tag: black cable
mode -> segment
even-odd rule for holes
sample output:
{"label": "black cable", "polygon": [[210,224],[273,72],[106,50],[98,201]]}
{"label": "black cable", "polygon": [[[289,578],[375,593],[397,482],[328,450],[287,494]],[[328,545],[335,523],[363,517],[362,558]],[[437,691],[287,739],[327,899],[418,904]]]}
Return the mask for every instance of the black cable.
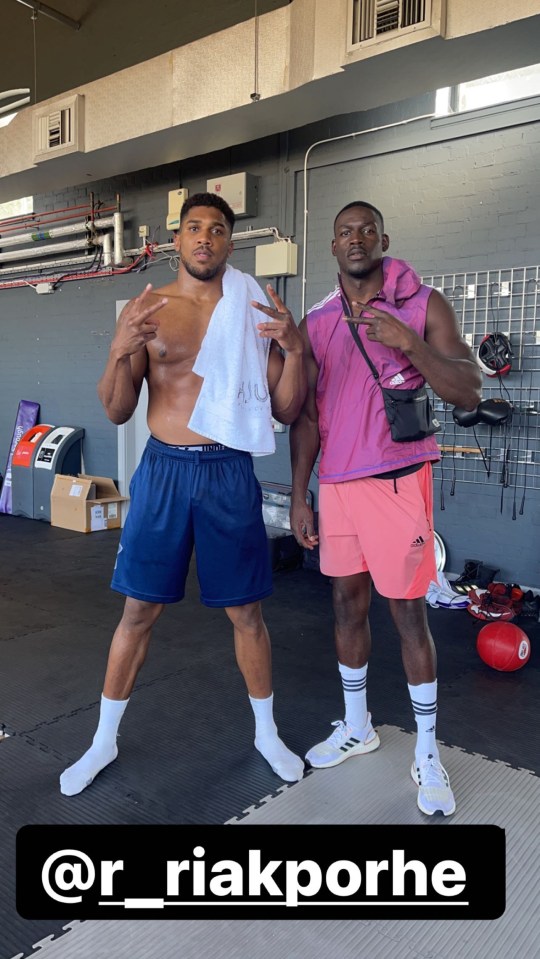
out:
{"label": "black cable", "polygon": [[[530,414],[528,411],[526,414],[525,439],[525,454],[524,477],[524,486],[522,498],[519,511],[519,515],[523,515],[526,491],[526,482],[528,459],[527,459],[529,451],[528,449],[529,443],[529,418]],[[530,378],[529,395],[531,397],[532,391],[533,372],[531,368]]]}
{"label": "black cable", "polygon": [[492,442],[493,428],[494,427],[490,426],[489,431],[489,438],[488,457],[486,466],[487,474],[489,477],[491,472],[492,458]]}
{"label": "black cable", "polygon": [[455,460],[456,440],[456,423],[453,419],[453,446],[452,455],[453,475],[450,492],[450,496],[455,496],[456,478],[456,464]]}
{"label": "black cable", "polygon": [[[474,426],[472,426],[473,433],[476,441],[476,443],[483,461],[484,466],[486,470],[488,476],[490,475],[491,457],[491,444],[490,442],[489,461],[489,465],[486,459],[484,452],[481,446]],[[490,432],[491,435],[491,429]]]}
{"label": "black cable", "polygon": [[504,438],[503,463],[500,480],[501,484],[501,490],[500,511],[502,515],[503,510],[504,490],[509,487],[509,480],[510,472],[509,468],[510,450],[508,419],[504,425]]}
{"label": "black cable", "polygon": [[103,252],[102,246],[96,246],[96,248],[92,262],[89,266],[63,274],[53,281],[53,286],[55,289],[57,285],[70,277],[77,276],[99,270]]}
{"label": "black cable", "polygon": [[500,372],[498,370],[497,376],[499,383],[500,394],[502,397],[503,389],[507,396],[509,402],[512,402],[510,394],[503,381],[503,378]]}
{"label": "black cable", "polygon": [[[494,326],[494,332],[499,334],[500,314],[500,283],[496,284],[492,282],[489,287],[490,312]],[[511,397],[505,385],[501,374],[497,369],[496,374],[498,380],[500,395],[503,396],[503,388],[506,393],[508,399],[511,403]],[[498,286],[498,299],[496,311],[493,306],[493,287]]]}
{"label": "black cable", "polygon": [[[441,458],[440,465],[441,471],[440,494],[440,510],[445,511],[444,492],[444,449],[441,452]],[[447,409],[447,405],[445,402],[443,408],[444,409],[443,428],[441,439],[441,446],[445,446],[444,441],[446,433],[447,417],[446,418]],[[456,455],[454,449],[452,455]]]}
{"label": "black cable", "polygon": [[523,360],[521,366],[519,392],[519,406],[518,413],[519,415],[517,433],[516,454],[516,462],[514,482],[514,493],[512,513],[512,520],[516,520],[516,511],[517,491],[519,472],[520,441],[522,425],[522,394],[523,372]]}

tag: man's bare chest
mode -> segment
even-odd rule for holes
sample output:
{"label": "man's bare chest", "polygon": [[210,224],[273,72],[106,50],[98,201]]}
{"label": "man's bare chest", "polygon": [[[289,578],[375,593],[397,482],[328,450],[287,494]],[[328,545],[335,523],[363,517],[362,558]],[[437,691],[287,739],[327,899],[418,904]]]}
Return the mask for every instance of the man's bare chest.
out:
{"label": "man's bare chest", "polygon": [[156,363],[162,363],[183,364],[194,361],[199,351],[208,327],[211,313],[194,315],[188,311],[182,314],[160,316],[160,322],[156,338],[147,345],[150,360]]}

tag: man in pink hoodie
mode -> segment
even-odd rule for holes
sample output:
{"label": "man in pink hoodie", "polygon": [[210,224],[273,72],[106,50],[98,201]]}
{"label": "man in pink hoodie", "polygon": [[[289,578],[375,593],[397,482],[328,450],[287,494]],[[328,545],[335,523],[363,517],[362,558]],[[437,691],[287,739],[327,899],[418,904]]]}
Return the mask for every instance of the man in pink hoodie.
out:
{"label": "man in pink hoodie", "polygon": [[[311,748],[305,757],[313,768],[327,768],[376,749],[381,744],[367,708],[366,684],[371,642],[369,617],[372,584],[387,601],[400,638],[402,659],[417,727],[416,747],[410,775],[418,786],[418,807],[426,814],[455,812],[455,802],[447,773],[441,763],[436,738],[437,684],[435,647],[427,622],[425,594],[436,573],[433,527],[432,463],[441,457],[434,435],[408,442],[393,441],[380,388],[414,389],[427,383],[445,402],[473,410],[481,399],[482,373],[461,334],[455,314],[444,294],[423,284],[409,263],[385,255],[390,247],[381,212],[366,201],[353,201],[336,215],[332,252],[339,266],[338,285],[324,300],[310,309],[300,325],[307,352],[309,387],[305,406],[290,431],[293,488],[291,526],[301,546],[310,550],[320,543],[320,571],[332,578],[336,650],[343,688],[345,715],[328,739]],[[306,503],[306,491],[319,450],[319,531],[315,533],[313,513]],[[379,376],[377,381],[351,334],[351,319]]]}

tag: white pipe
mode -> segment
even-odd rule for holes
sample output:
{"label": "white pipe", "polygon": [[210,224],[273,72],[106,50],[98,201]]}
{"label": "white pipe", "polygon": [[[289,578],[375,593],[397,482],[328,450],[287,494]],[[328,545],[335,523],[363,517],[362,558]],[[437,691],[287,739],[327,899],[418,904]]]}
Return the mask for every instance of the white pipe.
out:
{"label": "white pipe", "polygon": [[272,235],[278,239],[288,239],[281,234],[278,228],[274,227],[266,227],[268,228],[251,229],[241,232],[233,233],[231,239],[233,240],[243,240],[250,239],[254,237],[263,237]]}
{"label": "white pipe", "polygon": [[95,241],[102,244],[103,252],[103,267],[106,268],[112,267],[113,255],[112,233],[107,233]]}
{"label": "white pipe", "polygon": [[30,93],[30,88],[15,88],[15,89],[4,91],[0,94],[0,100],[8,98],[12,96],[17,96],[22,94],[26,95]]}
{"label": "white pipe", "polygon": [[[292,238],[282,235],[277,227],[267,227],[265,228],[251,229],[246,231],[233,233],[231,237],[231,241],[239,241],[272,236],[277,240],[289,240]],[[174,242],[163,243],[151,247],[153,252],[166,252],[174,250]],[[142,249],[138,248],[130,249],[124,251],[124,256],[135,256],[140,255]]]}
{"label": "white pipe", "polygon": [[[88,263],[89,256],[88,255],[43,261],[0,269],[0,277],[30,272],[34,273],[40,269],[63,268]],[[290,240],[290,238],[282,235],[277,227],[266,227],[268,228],[253,229],[233,234],[232,239],[237,240],[246,240],[256,237],[274,236],[278,240]],[[94,244],[103,246],[103,268],[110,268],[112,264],[112,233],[107,233],[94,237]],[[174,250],[174,244],[171,242],[152,246],[153,252],[162,252]],[[136,257],[141,255],[141,248],[124,250],[124,257]],[[109,221],[101,220],[98,225],[104,225]],[[44,248],[36,248],[35,253],[42,252]],[[47,282],[47,276],[43,274],[42,281]],[[0,244],[4,243],[0,236]]]}
{"label": "white pipe", "polygon": [[118,266],[124,265],[125,253],[123,239],[123,228],[124,224],[123,219],[123,213],[120,211],[116,211],[113,216],[114,228],[114,264]]}
{"label": "white pipe", "polygon": [[[30,102],[30,98],[31,97],[27,96],[23,98],[16,101],[13,101],[6,105],[0,107],[0,115],[6,113],[12,112],[16,112],[17,108],[25,105]],[[0,95],[1,100],[5,95]]]}
{"label": "white pipe", "polygon": [[[92,258],[87,255],[65,258],[57,260],[20,265],[8,268],[0,269],[0,277],[29,272],[34,273],[41,269],[62,268],[84,263],[87,263]],[[47,280],[45,275],[40,279]]]}
{"label": "white pipe", "polygon": [[337,136],[318,141],[312,144],[306,152],[304,160],[304,171],[303,175],[304,195],[304,212],[303,245],[302,288],[302,299],[301,316],[305,317],[306,287],[307,257],[307,239],[308,205],[307,164],[310,153],[318,146],[344,139],[381,131],[413,122],[424,119],[432,119],[437,115],[434,113],[414,117],[377,127]]}
{"label": "white pipe", "polygon": [[88,248],[91,246],[91,242],[88,238],[64,243],[60,243],[49,245],[46,248],[42,247],[38,247],[22,250],[17,250],[4,253],[0,253],[0,262],[7,262],[30,257],[31,258],[66,251],[70,251]]}
{"label": "white pipe", "polygon": [[92,227],[106,228],[113,227],[114,223],[113,217],[109,217],[90,222],[84,221],[59,227],[54,227],[50,229],[38,229],[34,231],[19,234],[2,236],[0,231],[0,246],[2,249],[6,247],[20,245],[30,242],[36,242],[64,236],[76,234],[84,232],[89,232]]}

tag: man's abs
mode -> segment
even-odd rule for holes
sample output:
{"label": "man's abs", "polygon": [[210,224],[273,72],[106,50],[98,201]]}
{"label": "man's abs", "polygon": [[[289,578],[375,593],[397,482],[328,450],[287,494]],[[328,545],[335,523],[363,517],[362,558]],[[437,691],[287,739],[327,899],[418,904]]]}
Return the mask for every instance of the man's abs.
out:
{"label": "man's abs", "polygon": [[148,359],[148,392],[149,396],[147,422],[152,435],[163,442],[175,445],[197,445],[213,441],[190,430],[188,424],[202,385],[202,379],[191,371],[201,346],[211,314],[211,304],[205,310],[189,308],[179,299],[174,298],[165,310],[160,322],[157,338],[147,345]]}
{"label": "man's abs", "polygon": [[162,371],[157,384],[149,377],[149,397],[147,419],[149,429],[153,436],[165,443],[176,445],[195,445],[212,443],[211,439],[189,429],[188,424],[202,384],[202,379],[191,372],[181,374],[170,367],[166,372]]}

